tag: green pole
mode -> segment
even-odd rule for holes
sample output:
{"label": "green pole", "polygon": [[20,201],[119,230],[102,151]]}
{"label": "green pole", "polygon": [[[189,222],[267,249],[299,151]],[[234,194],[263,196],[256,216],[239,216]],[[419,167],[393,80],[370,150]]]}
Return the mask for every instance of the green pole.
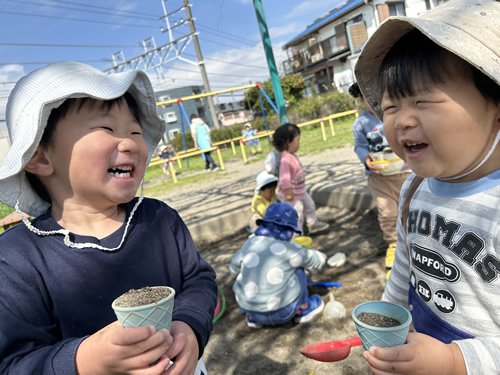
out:
{"label": "green pole", "polygon": [[275,98],[279,113],[281,124],[285,123],[289,121],[287,117],[285,103],[282,90],[279,76],[277,70],[271,43],[264,12],[261,0],[253,0],[254,6],[256,13],[259,29],[261,36],[269,70]]}

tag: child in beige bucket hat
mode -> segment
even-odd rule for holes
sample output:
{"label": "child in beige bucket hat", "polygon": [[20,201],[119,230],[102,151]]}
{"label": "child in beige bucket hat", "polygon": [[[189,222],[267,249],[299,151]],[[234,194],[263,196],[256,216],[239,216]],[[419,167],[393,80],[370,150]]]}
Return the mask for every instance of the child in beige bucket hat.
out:
{"label": "child in beige bucket hat", "polygon": [[498,293],[500,282],[500,138],[500,2],[488,0],[451,0],[418,18],[392,17],[383,23],[365,45],[355,68],[357,81],[364,96],[378,117],[383,120],[386,137],[394,152],[406,161],[414,173],[402,187],[397,246],[393,268],[382,299],[408,307],[412,314],[415,331],[408,335],[407,344],[389,348],[372,348],[363,354],[372,373],[429,374],[500,374],[500,322]]}
{"label": "child in beige bucket hat", "polygon": [[[50,64],[32,72],[18,82],[9,97],[6,114],[11,147],[0,169],[0,200],[35,217],[0,234],[0,373],[32,374],[39,373],[127,373],[146,370],[161,374],[175,356],[176,360],[172,367],[193,373],[213,328],[212,319],[217,300],[217,287],[213,268],[199,256],[186,225],[175,211],[161,201],[143,198],[142,188],[146,167],[165,129],[164,123],[157,115],[153,88],[145,72],[134,71],[108,75],[86,64],[66,61]],[[157,285],[171,286],[177,292],[171,329],[156,331],[151,326],[123,329],[116,320],[111,304],[114,299],[128,290]],[[140,197],[135,196],[140,187]]]}

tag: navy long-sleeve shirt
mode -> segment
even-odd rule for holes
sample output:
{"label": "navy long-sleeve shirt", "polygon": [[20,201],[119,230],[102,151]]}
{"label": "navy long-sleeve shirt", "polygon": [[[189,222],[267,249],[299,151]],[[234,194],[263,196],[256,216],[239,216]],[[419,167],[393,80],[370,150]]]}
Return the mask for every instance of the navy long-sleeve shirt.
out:
{"label": "navy long-sleeve shirt", "polygon": [[[110,305],[114,299],[126,291],[146,286],[169,285],[176,291],[173,319],[187,322],[197,335],[201,355],[211,333],[213,316],[217,300],[217,288],[214,270],[197,252],[189,232],[178,213],[159,200],[144,199],[137,209],[132,220],[124,243],[120,249],[115,251],[104,251],[93,249],[74,249],[64,245],[62,235],[39,236],[33,233],[23,224],[14,227],[0,235],[0,373],[32,374],[72,374],[76,373],[74,357],[79,344],[83,339],[117,319]],[[73,242],[93,242],[112,248],[119,244],[126,224],[104,239],[71,234]],[[48,212],[32,221],[34,226],[42,230],[55,230],[61,228]],[[135,203],[135,199],[127,205],[127,217]]]}

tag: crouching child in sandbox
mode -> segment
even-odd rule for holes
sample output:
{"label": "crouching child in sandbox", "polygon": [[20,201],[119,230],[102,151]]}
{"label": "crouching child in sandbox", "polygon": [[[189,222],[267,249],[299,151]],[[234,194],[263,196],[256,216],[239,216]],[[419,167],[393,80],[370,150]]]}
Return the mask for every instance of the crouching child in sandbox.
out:
{"label": "crouching child in sandbox", "polygon": [[326,255],[322,252],[305,247],[292,239],[295,233],[300,233],[297,223],[298,216],[296,211],[291,205],[284,203],[273,203],[267,208],[264,218],[257,220],[258,228],[255,232],[255,236],[248,239],[240,250],[233,257],[230,264],[230,271],[232,276],[236,277],[233,289],[237,303],[246,314],[246,321],[249,328],[260,328],[264,325],[271,326],[284,324],[292,320],[297,323],[305,323],[310,321],[323,310],[324,304],[319,295],[308,296],[307,281],[304,269],[322,269],[326,261]]}
{"label": "crouching child in sandbox", "polygon": [[[73,62],[52,63],[33,72],[17,83],[9,98],[6,117],[11,143],[11,147],[0,169],[0,201],[34,217],[32,221],[26,220],[0,235],[0,374],[59,374],[164,373],[172,358],[176,360],[166,373],[194,373],[213,327],[212,322],[217,299],[217,287],[213,268],[199,256],[186,226],[176,212],[161,201],[142,197],[145,169],[165,129],[163,121],[157,116],[152,85],[144,72],[134,71],[108,75],[87,65]],[[126,329],[118,324],[111,305],[113,300],[130,289],[162,285],[172,287],[176,293],[171,328],[155,331],[153,325]],[[135,196],[140,186],[140,197]]]}

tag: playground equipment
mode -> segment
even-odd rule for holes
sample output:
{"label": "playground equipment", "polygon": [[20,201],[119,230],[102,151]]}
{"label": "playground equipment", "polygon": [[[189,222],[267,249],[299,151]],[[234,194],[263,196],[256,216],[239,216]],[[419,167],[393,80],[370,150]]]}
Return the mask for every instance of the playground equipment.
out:
{"label": "playground equipment", "polygon": [[[327,141],[325,125],[325,121],[328,121],[329,123],[331,134],[333,137],[335,134],[334,123],[334,119],[346,116],[355,115],[356,119],[359,115],[358,110],[350,110],[330,115],[326,117],[320,118],[297,124],[299,128],[315,124],[319,122],[321,127],[323,141]],[[265,132],[257,133],[254,137],[245,138],[241,137],[240,141],[241,152],[245,164],[248,161],[244,145],[246,141],[253,139],[259,139],[265,137],[270,137],[275,131],[267,131]],[[233,150],[233,154],[235,153]]]}
{"label": "playground equipment", "polygon": [[[245,148],[245,141],[252,139],[258,139],[271,136],[275,131],[265,131],[256,134],[255,136],[247,138],[241,136],[213,143],[213,147],[211,149],[203,150],[198,150],[193,148],[178,152],[177,155],[169,159],[161,159],[158,157],[152,158],[149,167],[161,164],[168,160],[169,164],[169,172],[171,173],[174,183],[177,183],[176,172],[174,167],[172,161],[176,161],[179,168],[182,168],[182,159],[185,159],[188,166],[188,158],[194,156],[202,154],[208,151],[216,151],[219,162],[220,168],[224,170],[224,164],[219,146],[225,144],[231,144],[233,155],[236,154],[235,142],[240,144],[241,152],[244,163],[248,162],[247,154]],[[326,117],[320,118],[297,124],[300,128],[318,123],[320,123],[323,141],[327,141],[325,122],[328,121],[329,123],[331,135],[335,136],[334,119],[346,116],[355,115],[357,118],[359,114],[357,110],[351,110],[330,115]]]}
{"label": "playground equipment", "polygon": [[[181,130],[183,138],[184,152],[188,153],[184,124],[185,120],[189,125],[190,121],[183,105],[183,101],[199,99],[207,97],[216,96],[226,93],[232,93],[236,91],[245,90],[256,86],[258,89],[259,96],[264,123],[266,131],[269,131],[265,112],[262,99],[262,95],[264,95],[278,115],[279,113],[278,109],[260,83],[256,83],[256,84],[241,86],[213,92],[194,95],[181,98],[173,99],[162,101],[156,103],[157,106],[164,106],[170,104],[177,103],[179,106],[181,125]],[[228,143],[228,140],[223,142],[218,142],[217,145]],[[187,167],[189,168],[189,159],[186,158]],[[233,153],[235,153],[234,144],[232,142]],[[201,150],[203,154],[209,150]]]}
{"label": "playground equipment", "polygon": [[177,182],[176,172],[173,164],[174,161],[178,162],[178,164],[182,169],[182,164],[181,160],[185,158],[187,162],[189,157],[198,155],[202,154],[206,152],[216,151],[219,163],[219,168],[223,170],[225,169],[223,159],[219,147],[213,147],[208,149],[202,150],[187,151],[183,153],[180,153],[175,156],[171,158],[165,159],[156,158],[149,163],[148,167],[159,165],[167,161],[168,161],[169,171],[175,184]]}

